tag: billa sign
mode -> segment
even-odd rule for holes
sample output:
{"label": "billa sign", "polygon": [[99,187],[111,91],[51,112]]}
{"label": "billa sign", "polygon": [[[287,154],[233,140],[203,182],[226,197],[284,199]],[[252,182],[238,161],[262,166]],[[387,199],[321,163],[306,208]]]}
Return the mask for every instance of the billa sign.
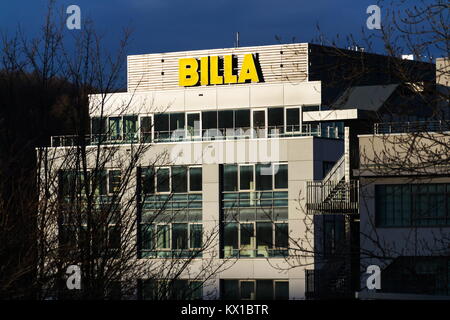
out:
{"label": "billa sign", "polygon": [[249,83],[257,83],[262,81],[261,76],[259,75],[254,55],[252,54],[244,54],[241,68],[236,75],[234,71],[236,64],[237,66],[236,59],[233,55],[226,55],[222,57],[216,56],[212,56],[200,57],[199,59],[193,58],[185,58],[179,59],[179,85],[185,87],[201,85],[217,85],[224,84]]}

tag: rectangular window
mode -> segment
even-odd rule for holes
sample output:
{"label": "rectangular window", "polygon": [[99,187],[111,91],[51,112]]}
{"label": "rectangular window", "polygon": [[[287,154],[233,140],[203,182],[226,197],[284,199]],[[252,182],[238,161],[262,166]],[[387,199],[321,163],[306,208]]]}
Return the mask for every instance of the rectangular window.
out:
{"label": "rectangular window", "polygon": [[396,227],[421,226],[438,227],[450,225],[450,184],[434,184],[415,184],[393,185],[375,185],[376,223],[378,227]]}
{"label": "rectangular window", "polygon": [[148,116],[144,117],[141,117],[140,120],[140,128],[141,142],[144,143],[148,143],[152,142],[152,117]]}
{"label": "rectangular window", "polygon": [[260,256],[268,257],[269,255],[269,249],[272,249],[273,243],[273,236],[272,223],[270,222],[257,222],[256,225],[256,239],[257,251],[257,255]]}
{"label": "rectangular window", "polygon": [[246,110],[235,110],[234,114],[235,122],[235,128],[250,128],[250,110],[248,109],[244,109]]}
{"label": "rectangular window", "polygon": [[[226,223],[224,227],[224,243],[225,251],[239,248],[238,241],[238,224],[236,223]],[[230,255],[228,256],[231,256],[231,252]]]}
{"label": "rectangular window", "polygon": [[284,125],[284,115],[283,113],[284,109],[282,108],[269,108],[268,111],[268,125],[274,127],[283,127]]}
{"label": "rectangular window", "polygon": [[109,193],[115,193],[119,192],[121,184],[121,171],[119,170],[110,170],[109,173]]}
{"label": "rectangular window", "polygon": [[135,141],[137,137],[137,125],[138,117],[136,116],[124,116],[123,118],[124,128],[123,126],[125,140],[130,141]]}
{"label": "rectangular window", "polygon": [[253,281],[241,281],[240,284],[240,298],[243,300],[255,300],[255,282]]}
{"label": "rectangular window", "polygon": [[238,189],[238,174],[237,170],[238,166],[236,165],[224,165],[223,168],[223,179],[224,183],[223,185],[224,191],[237,191]]}
{"label": "rectangular window", "polygon": [[288,248],[288,224],[286,223],[276,223],[275,226],[275,247],[280,248]]}
{"label": "rectangular window", "polygon": [[169,225],[157,225],[157,248],[160,249],[169,249],[170,247],[170,230]]}
{"label": "rectangular window", "polygon": [[183,192],[187,192],[187,167],[179,166],[174,166],[171,168],[172,174],[172,191],[175,193]]}
{"label": "rectangular window", "polygon": [[157,171],[157,191],[160,192],[170,192],[170,177],[169,172],[170,172],[169,168],[159,168]]}
{"label": "rectangular window", "polygon": [[120,231],[120,227],[116,226],[110,226],[108,229],[108,248],[111,249],[120,249],[121,235]]}
{"label": "rectangular window", "polygon": [[300,113],[299,108],[287,108],[286,111],[286,132],[293,132],[300,131]]}
{"label": "rectangular window", "polygon": [[274,291],[273,286],[273,281],[271,280],[256,280],[256,299],[259,300],[273,300],[273,295]]}
{"label": "rectangular window", "polygon": [[254,188],[254,174],[253,170],[254,166],[252,165],[241,165],[239,166],[240,176],[240,190],[253,190]]}
{"label": "rectangular window", "polygon": [[98,117],[93,117],[92,120],[92,131],[91,131],[93,135],[102,135],[106,133],[106,118]]}
{"label": "rectangular window", "polygon": [[154,168],[143,168],[142,171],[142,192],[145,194],[153,194],[155,191],[155,179]]}
{"label": "rectangular window", "polygon": [[273,171],[272,166],[271,164],[257,164],[255,170],[256,168],[256,190],[271,190],[273,189],[272,182],[272,175]]}
{"label": "rectangular window", "polygon": [[289,282],[287,281],[275,281],[275,300],[288,300],[289,298]]}
{"label": "rectangular window", "polygon": [[188,224],[183,223],[183,224],[174,223],[173,225],[172,223],[172,249],[187,249],[188,247]]}
{"label": "rectangular window", "polygon": [[185,114],[183,113],[171,113],[170,115],[169,113],[170,119],[170,131],[172,132],[176,130],[179,130],[184,132],[185,124]]}
{"label": "rectangular window", "polygon": [[123,127],[122,121],[122,117],[113,117],[109,118],[109,136],[111,140],[121,140],[122,138],[122,125]]}
{"label": "rectangular window", "polygon": [[219,111],[218,114],[218,126],[220,129],[229,128],[234,128],[234,114],[233,110],[227,110],[225,111]]}
{"label": "rectangular window", "polygon": [[275,164],[274,167],[274,179],[275,189],[287,189],[288,187],[288,165],[286,164]]}
{"label": "rectangular window", "polygon": [[203,112],[202,113],[202,128],[203,130],[208,129],[217,129],[217,111],[205,111]]}
{"label": "rectangular window", "polygon": [[190,183],[189,190],[192,191],[202,191],[202,168],[200,167],[191,167],[193,168],[189,168],[189,185]]}
{"label": "rectangular window", "polygon": [[154,230],[155,226],[153,225],[143,225],[141,228],[142,234],[141,232],[142,240],[142,249],[147,250],[154,250]]}
{"label": "rectangular window", "polygon": [[154,123],[155,139],[160,140],[164,140],[169,139],[170,135],[169,128],[169,115],[167,114],[156,114],[154,117]]}
{"label": "rectangular window", "polygon": [[190,113],[186,114],[187,122],[187,132],[188,136],[193,137],[199,137],[201,134],[201,127],[200,112],[195,112],[197,113]]}
{"label": "rectangular window", "polygon": [[191,224],[190,227],[190,248],[195,249],[201,249],[202,247],[202,225],[200,224]]}
{"label": "rectangular window", "polygon": [[242,223],[240,226],[240,240],[241,248],[244,246],[250,246],[254,245],[254,244],[252,240],[254,237],[254,224],[252,223]]}

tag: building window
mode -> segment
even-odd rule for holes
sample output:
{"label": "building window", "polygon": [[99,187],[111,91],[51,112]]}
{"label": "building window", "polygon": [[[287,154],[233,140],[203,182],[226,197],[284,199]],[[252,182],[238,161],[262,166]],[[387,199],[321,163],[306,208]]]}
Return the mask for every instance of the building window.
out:
{"label": "building window", "polygon": [[377,227],[437,227],[450,225],[450,183],[432,183],[428,184],[377,185],[375,185],[375,195],[376,223]]}
{"label": "building window", "polygon": [[383,275],[381,278],[381,291],[389,293],[403,293],[429,295],[450,295],[450,257],[446,256],[402,256],[397,258],[383,270]]}
{"label": "building window", "polygon": [[[288,202],[287,181],[282,181],[287,179],[287,164],[254,164],[250,165],[223,165],[221,180],[223,190],[222,195],[222,209],[223,257],[244,257],[248,258],[286,256],[288,251]],[[262,191],[250,191],[242,188],[253,188],[254,175],[256,171],[256,189],[262,189]],[[274,184],[282,190],[273,189]],[[280,169],[276,174],[274,168]]]}
{"label": "building window", "polygon": [[224,191],[237,191],[260,190],[260,191],[278,189],[288,189],[288,164],[241,164],[239,165],[223,165],[223,184],[222,186]]}
{"label": "building window", "polygon": [[221,297],[225,300],[289,300],[289,282],[286,280],[272,280],[268,279],[254,280],[234,280],[221,280]]}
{"label": "building window", "polygon": [[189,170],[189,191],[202,191],[202,168],[200,167],[190,167]]}
{"label": "building window", "polygon": [[[158,193],[166,193],[171,192],[176,193],[197,192],[202,191],[202,168],[199,166],[186,167],[188,166],[173,166],[171,167],[153,167],[141,168],[141,185],[143,194],[152,194],[156,191]],[[155,171],[157,172],[155,181]]]}
{"label": "building window", "polygon": [[139,295],[142,300],[201,300],[203,297],[203,281],[197,280],[173,279],[174,280],[147,279],[145,280],[140,280],[138,284],[139,290]]}
{"label": "building window", "polygon": [[300,130],[300,110],[297,106],[296,108],[287,108],[285,109],[286,119],[286,132],[299,132]]}
{"label": "building window", "polygon": [[[139,208],[140,212],[140,237],[139,256],[146,258],[164,257],[168,258],[177,257],[201,257],[202,252],[202,198],[201,189],[202,171],[201,167],[172,166],[163,168],[141,168],[141,204]],[[157,172],[155,179],[153,172]]]}

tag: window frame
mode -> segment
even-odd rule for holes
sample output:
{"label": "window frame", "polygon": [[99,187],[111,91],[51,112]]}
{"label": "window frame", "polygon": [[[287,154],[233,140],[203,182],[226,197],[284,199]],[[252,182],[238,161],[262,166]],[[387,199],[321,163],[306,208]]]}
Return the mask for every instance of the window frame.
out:
{"label": "window frame", "polygon": [[[268,137],[268,108],[266,107],[262,108],[257,108],[251,109],[251,117],[250,122],[251,126],[252,138],[255,139],[263,139]],[[254,125],[254,114],[255,112],[259,112],[263,110],[265,119],[264,120],[264,135],[263,137],[259,137]]]}

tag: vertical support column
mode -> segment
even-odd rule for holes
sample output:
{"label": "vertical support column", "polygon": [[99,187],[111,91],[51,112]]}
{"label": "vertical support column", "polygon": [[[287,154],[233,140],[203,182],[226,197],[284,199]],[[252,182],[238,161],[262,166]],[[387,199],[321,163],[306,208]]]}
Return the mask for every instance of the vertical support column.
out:
{"label": "vertical support column", "polygon": [[346,183],[350,182],[350,172],[351,168],[350,157],[350,129],[349,127],[345,127],[344,132],[344,157],[345,177],[345,181]]}

